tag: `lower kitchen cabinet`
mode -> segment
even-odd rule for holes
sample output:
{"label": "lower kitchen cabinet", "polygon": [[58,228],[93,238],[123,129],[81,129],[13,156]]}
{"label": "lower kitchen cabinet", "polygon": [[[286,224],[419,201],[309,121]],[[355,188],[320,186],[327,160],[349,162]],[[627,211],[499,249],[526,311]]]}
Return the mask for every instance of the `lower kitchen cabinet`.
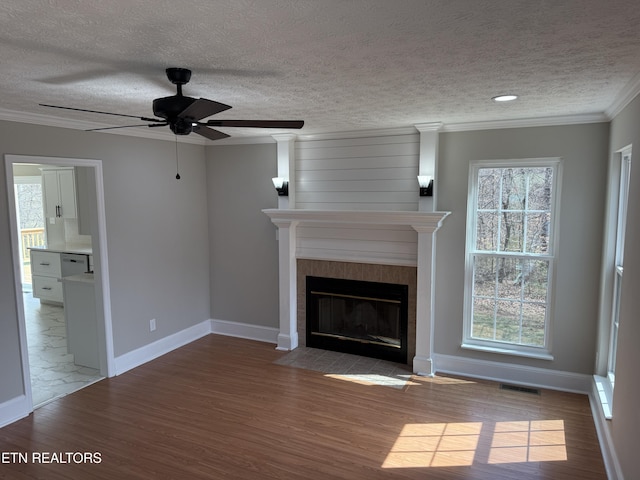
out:
{"label": "lower kitchen cabinet", "polygon": [[32,249],[30,253],[33,288],[33,297],[44,300],[63,303],[63,296],[61,280],[62,275],[60,255],[59,253],[44,251],[38,251]]}
{"label": "lower kitchen cabinet", "polygon": [[99,362],[96,305],[93,274],[80,274],[62,278],[63,288],[68,352],[74,355],[74,364],[97,369],[101,368]]}

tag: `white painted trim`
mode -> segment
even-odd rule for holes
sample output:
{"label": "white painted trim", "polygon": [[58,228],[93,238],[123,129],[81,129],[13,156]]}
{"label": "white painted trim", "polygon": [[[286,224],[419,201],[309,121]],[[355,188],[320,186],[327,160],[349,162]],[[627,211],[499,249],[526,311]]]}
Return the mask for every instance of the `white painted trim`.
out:
{"label": "white painted trim", "polygon": [[412,364],[413,372],[418,375],[427,376],[434,377],[434,370],[433,359],[431,358],[419,355],[415,355],[413,359]]}
{"label": "white painted trim", "polygon": [[328,261],[338,261],[356,263],[367,263],[385,265],[412,266],[413,267],[417,266],[417,254],[408,254],[389,252],[376,254],[371,252],[358,252],[351,249],[327,249],[313,248],[297,247],[295,257],[299,259],[321,260]]}
{"label": "white painted trim", "polygon": [[[66,119],[42,114],[29,113],[16,111],[5,109],[0,109],[0,120],[61,128],[65,128],[84,131],[89,129],[111,127],[114,125],[97,122],[91,122],[79,120]],[[175,142],[176,136],[168,129],[147,128],[139,127],[141,128],[120,129],[106,130],[92,133],[108,134],[162,140]],[[182,143],[188,143],[204,145],[209,141],[198,135],[178,135],[178,141]]]}
{"label": "white painted trim", "polygon": [[26,395],[21,395],[0,404],[0,428],[1,428],[23,418],[28,416],[32,412],[31,401]]}
{"label": "white painted trim", "polygon": [[611,119],[615,118],[640,92],[640,73],[633,77],[617,95],[613,103],[605,110],[605,114]]}
{"label": "white painted trim", "polygon": [[[607,122],[617,115],[640,91],[640,75],[630,82],[618,96],[617,100],[604,112],[596,112],[588,114],[546,117],[442,124],[438,122],[403,127],[337,132],[297,134],[297,139],[301,141],[312,140],[326,140],[394,135],[403,135],[414,134],[419,125],[442,125],[440,131],[449,132],[494,129],[552,126]],[[0,109],[0,120],[78,130],[107,127],[112,126],[101,123],[67,119],[40,114],[22,112],[5,109]],[[178,135],[178,142],[197,144],[208,146],[275,143],[275,139],[270,134],[265,136],[243,137],[231,137],[213,142],[197,135]],[[100,133],[170,141],[175,141],[176,136],[167,130],[137,128],[108,130],[92,133]]]}
{"label": "white painted trim", "polygon": [[211,146],[238,145],[261,144],[275,144],[276,140],[270,135],[266,136],[244,137],[228,137],[220,140],[212,141],[207,141],[206,144],[207,146]]}
{"label": "white painted trim", "polygon": [[111,313],[109,266],[107,254],[106,225],[102,160],[64,157],[35,156],[6,154],[4,158],[5,163],[7,187],[12,193],[8,195],[12,253],[12,261],[14,268],[16,303],[22,369],[23,391],[30,411],[33,411],[33,402],[26,336],[26,323],[22,298],[20,266],[18,260],[20,258],[16,241],[18,234],[17,220],[15,216],[15,200],[13,196],[13,163],[33,163],[45,165],[70,166],[85,166],[94,168],[96,195],[98,242],[100,253],[101,269],[96,280],[101,288],[103,308],[103,323],[100,327],[98,349],[99,347],[100,369],[102,375],[109,376],[114,376],[113,358],[114,354],[113,343],[113,331]]}
{"label": "white painted trim", "polygon": [[610,431],[610,425],[605,417],[599,398],[600,394],[598,390],[597,382],[594,376],[589,394],[590,405],[599,442],[608,480],[623,480],[624,478],[614,447]]}
{"label": "white painted trim", "polygon": [[410,226],[421,232],[435,232],[442,224],[442,222],[451,212],[428,212],[406,211],[343,211],[293,209],[289,210],[277,209],[263,209],[264,213],[269,216],[274,224],[297,221],[303,224],[321,223],[328,224],[393,225],[401,225]]}
{"label": "white painted trim", "polygon": [[279,328],[275,328],[230,321],[215,319],[211,319],[211,333],[215,334],[247,339],[276,344],[278,343]]}
{"label": "white painted trim", "polygon": [[323,140],[330,140],[356,138],[378,137],[383,136],[406,135],[411,135],[416,134],[416,128],[412,126],[410,127],[404,127],[380,129],[361,130],[338,132],[332,132],[309,134],[298,134],[297,137],[298,141]]}
{"label": "white painted trim", "polygon": [[478,344],[472,344],[462,343],[461,348],[465,349],[481,351],[497,354],[517,356],[551,361],[554,360],[554,356],[550,352],[545,349],[531,347],[527,348],[521,345],[513,346],[514,344],[504,343],[504,348],[501,348],[497,342],[488,342],[488,345]]}
{"label": "white painted trim", "polygon": [[550,117],[528,118],[520,119],[502,120],[471,122],[444,124],[440,131],[445,132],[476,131],[482,130],[536,127],[556,126],[595,123],[601,123],[610,121],[609,117],[603,113],[592,113],[590,114],[574,115]]}
{"label": "white painted trim", "polygon": [[4,155],[7,189],[7,196],[9,212],[11,255],[13,267],[15,303],[17,316],[18,330],[18,337],[20,344],[20,353],[23,396],[27,405],[27,414],[33,410],[32,399],[31,379],[26,328],[26,321],[22,296],[22,275],[20,262],[21,257],[20,252],[18,222],[16,210],[16,203],[13,170],[13,164],[12,155]]}
{"label": "white painted trim", "polygon": [[434,354],[435,373],[444,373],[482,379],[512,384],[529,386],[584,394],[588,394],[591,390],[592,377],[589,375],[500,362],[481,360],[473,358],[439,354]]}
{"label": "white painted trim", "polygon": [[211,320],[205,320],[205,321],[141,347],[119,356],[114,359],[115,369],[115,375],[119,375],[172,351],[207,335],[211,333]]}

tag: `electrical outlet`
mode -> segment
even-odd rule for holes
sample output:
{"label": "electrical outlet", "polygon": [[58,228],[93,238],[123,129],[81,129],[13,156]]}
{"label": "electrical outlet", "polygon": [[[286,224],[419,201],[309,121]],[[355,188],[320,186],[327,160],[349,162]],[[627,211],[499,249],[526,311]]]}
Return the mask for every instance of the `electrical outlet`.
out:
{"label": "electrical outlet", "polygon": [[156,319],[154,318],[149,321],[149,328],[151,332],[155,331],[156,329]]}

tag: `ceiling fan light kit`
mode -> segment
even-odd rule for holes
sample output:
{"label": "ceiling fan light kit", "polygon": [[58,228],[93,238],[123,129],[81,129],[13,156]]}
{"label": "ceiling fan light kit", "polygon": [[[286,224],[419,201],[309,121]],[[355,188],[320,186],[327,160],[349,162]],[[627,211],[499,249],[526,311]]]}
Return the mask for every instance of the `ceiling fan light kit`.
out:
{"label": "ceiling fan light kit", "polygon": [[177,90],[176,95],[154,99],[152,103],[152,108],[155,118],[114,113],[46,104],[40,104],[40,106],[92,113],[133,118],[149,123],[141,124],[90,129],[86,131],[95,131],[145,126],[152,127],[161,127],[168,126],[175,135],[187,135],[195,133],[213,141],[229,137],[229,135],[210,127],[272,128],[299,129],[303,127],[305,121],[297,120],[210,120],[202,123],[201,120],[231,108],[231,106],[204,98],[194,98],[183,95],[182,86],[188,83],[191,77],[191,69],[172,67],[166,69],[166,75],[170,82],[176,85]]}

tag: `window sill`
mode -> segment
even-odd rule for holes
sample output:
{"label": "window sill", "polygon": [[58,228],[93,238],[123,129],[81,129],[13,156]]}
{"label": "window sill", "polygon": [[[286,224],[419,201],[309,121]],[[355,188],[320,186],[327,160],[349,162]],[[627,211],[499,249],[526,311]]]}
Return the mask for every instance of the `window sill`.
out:
{"label": "window sill", "polygon": [[485,352],[522,357],[546,360],[554,360],[554,357],[547,351],[536,352],[532,351],[519,350],[511,348],[502,348],[494,346],[490,346],[467,343],[463,343],[460,348]]}
{"label": "window sill", "polygon": [[611,383],[608,378],[595,375],[593,377],[597,389],[598,395],[604,418],[611,421],[612,415],[612,403],[613,391]]}

